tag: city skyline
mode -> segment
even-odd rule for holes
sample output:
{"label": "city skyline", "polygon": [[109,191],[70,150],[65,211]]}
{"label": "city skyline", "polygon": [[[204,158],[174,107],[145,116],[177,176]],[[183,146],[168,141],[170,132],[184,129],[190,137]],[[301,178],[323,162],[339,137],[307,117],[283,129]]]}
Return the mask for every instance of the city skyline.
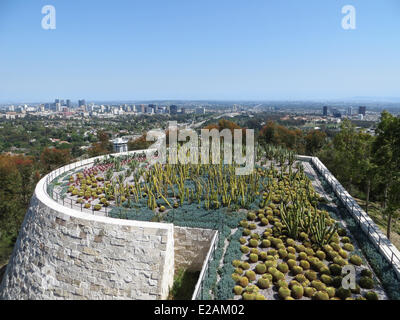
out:
{"label": "city skyline", "polygon": [[[136,1],[118,1],[110,4],[87,1],[79,3],[54,1],[3,1],[1,5],[0,39],[6,49],[0,52],[0,59],[5,62],[2,68],[0,103],[52,101],[61,95],[75,101],[85,96],[87,101],[162,100],[289,100],[353,99],[351,97],[392,97],[399,100],[397,81],[400,70],[398,33],[400,29],[400,4],[394,0],[353,2],[339,1],[298,3],[294,1],[254,1],[251,5],[232,1],[189,3],[178,1],[163,2],[154,0],[144,3]],[[56,30],[45,30],[41,28],[42,6],[51,4],[56,8]],[[355,5],[357,22],[355,30],[344,30],[340,24],[343,18],[342,7],[349,4]]]}

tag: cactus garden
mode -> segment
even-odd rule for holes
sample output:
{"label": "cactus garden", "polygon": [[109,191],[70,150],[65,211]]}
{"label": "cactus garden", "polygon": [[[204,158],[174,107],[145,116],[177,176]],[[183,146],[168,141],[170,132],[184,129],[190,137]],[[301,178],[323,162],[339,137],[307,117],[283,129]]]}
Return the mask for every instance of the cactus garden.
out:
{"label": "cactus garden", "polygon": [[[327,200],[315,190],[310,174],[292,152],[268,146],[258,147],[256,166],[251,174],[242,176],[234,174],[236,166],[221,163],[216,165],[192,164],[151,164],[144,154],[127,155],[118,157],[108,156],[88,167],[65,177],[64,189],[58,188],[64,200],[72,201],[83,209],[117,218],[167,222],[188,226],[218,229],[220,233],[218,248],[208,276],[205,280],[204,298],[213,299],[275,300],[375,300],[388,298],[379,279],[375,275],[355,240],[342,222],[337,220],[326,210]],[[354,284],[350,287],[346,286],[349,269],[355,270]]]}

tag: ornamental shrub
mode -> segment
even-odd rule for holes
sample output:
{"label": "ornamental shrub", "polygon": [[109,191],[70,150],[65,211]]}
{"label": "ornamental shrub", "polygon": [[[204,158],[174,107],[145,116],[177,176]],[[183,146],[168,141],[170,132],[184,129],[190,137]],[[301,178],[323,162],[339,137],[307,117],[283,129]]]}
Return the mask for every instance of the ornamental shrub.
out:
{"label": "ornamental shrub", "polygon": [[325,274],[321,275],[321,280],[324,284],[329,285],[332,283],[332,278],[328,275]]}
{"label": "ornamental shrub", "polygon": [[300,244],[296,244],[295,247],[297,252],[305,252],[306,249],[304,245]]}
{"label": "ornamental shrub", "polygon": [[291,253],[288,253],[287,257],[285,258],[289,259],[296,260],[296,255]]}
{"label": "ornamental shrub", "polygon": [[285,299],[291,295],[291,290],[289,288],[281,287],[280,287],[278,291],[278,294],[281,299]]}
{"label": "ornamental shrub", "polygon": [[326,289],[326,285],[319,280],[312,280],[311,282],[311,286],[315,288],[318,291],[325,291]]}
{"label": "ornamental shrub", "polygon": [[243,273],[243,269],[242,269],[238,267],[237,269],[236,267],[234,272],[240,275],[244,274]]}
{"label": "ornamental shrub", "polygon": [[348,254],[347,251],[346,251],[342,249],[340,251],[339,249],[339,254],[343,259],[347,259],[348,258]]}
{"label": "ornamental shrub", "polygon": [[361,272],[361,276],[365,277],[369,277],[372,278],[372,272],[368,269],[363,269]]}
{"label": "ornamental shrub", "polygon": [[240,249],[242,253],[246,254],[249,253],[250,250],[249,247],[248,247],[244,245],[242,245]]}
{"label": "ornamental shrub", "polygon": [[285,258],[288,256],[288,252],[286,251],[287,250],[282,248],[278,250],[278,255],[279,253],[280,258],[284,259]]}
{"label": "ornamental shrub", "polygon": [[295,254],[296,253],[296,249],[292,246],[291,246],[287,247],[287,249],[288,253]]}
{"label": "ornamental shrub", "polygon": [[254,253],[253,253],[249,255],[249,260],[253,263],[257,262],[258,260],[258,255]]}
{"label": "ornamental shrub", "polygon": [[356,287],[353,289],[350,288],[351,292],[354,294],[360,294],[361,290],[360,286],[357,284],[356,283]]}
{"label": "ornamental shrub", "polygon": [[250,281],[254,281],[256,279],[256,275],[254,271],[250,270],[249,270],[247,271],[246,271],[245,275]]}
{"label": "ornamental shrub", "polygon": [[304,296],[311,298],[316,292],[317,292],[315,288],[311,287],[305,287],[304,290]]}
{"label": "ornamental shrub", "polygon": [[267,269],[268,268],[264,265],[266,264],[257,264],[255,269],[256,271],[256,273],[261,274],[262,274],[266,273]]}
{"label": "ornamental shrub", "polygon": [[298,265],[297,264],[296,260],[292,259],[288,259],[290,260],[287,260],[287,264],[291,270],[294,266]]}
{"label": "ornamental shrub", "polygon": [[305,260],[301,260],[299,264],[304,270],[306,270],[310,269],[310,264],[309,262]]}
{"label": "ornamental shrub", "polygon": [[305,277],[310,281],[313,281],[317,279],[317,274],[316,272],[311,270],[307,270],[305,273]]}
{"label": "ornamental shrub", "polygon": [[300,260],[306,260],[307,258],[308,257],[306,252],[300,252],[298,255],[297,259]]}
{"label": "ornamental shrub", "polygon": [[332,275],[337,276],[341,275],[342,271],[342,267],[340,265],[336,264],[333,264],[329,265],[329,268]]}
{"label": "ornamental shrub", "polygon": [[372,278],[363,276],[363,277],[360,278],[359,283],[360,287],[366,289],[373,289],[374,285],[374,280]]}
{"label": "ornamental shrub", "polygon": [[274,280],[276,281],[283,280],[285,277],[285,275],[281,272],[277,270],[278,271],[273,272],[272,275]]}
{"label": "ornamental shrub", "polygon": [[264,278],[260,278],[257,283],[258,287],[260,287],[262,289],[268,289],[270,286],[270,282],[269,280]]}
{"label": "ornamental shrub", "polygon": [[353,251],[354,251],[354,246],[350,243],[346,243],[343,245],[343,249],[350,252]]}
{"label": "ornamental shrub", "polygon": [[256,215],[254,212],[248,212],[247,217],[248,220],[252,221],[256,220],[257,216]]}
{"label": "ornamental shrub", "polygon": [[351,263],[357,266],[361,266],[362,262],[362,258],[360,256],[356,255],[352,255],[349,260]]}
{"label": "ornamental shrub", "polygon": [[344,243],[351,243],[351,241],[349,237],[345,236],[341,238],[341,242]]}
{"label": "ornamental shrub", "polygon": [[259,258],[262,260],[266,260],[267,258],[267,253],[263,251],[262,250],[259,254]]}
{"label": "ornamental shrub", "polygon": [[241,262],[241,263],[240,267],[244,270],[246,270],[250,269],[250,264],[247,262]]}
{"label": "ornamental shrub", "polygon": [[342,266],[346,265],[348,263],[342,258],[337,256],[337,258],[336,256],[333,260],[334,263],[339,265]]}
{"label": "ornamental shrub", "polygon": [[287,263],[281,262],[283,263],[278,264],[277,269],[283,273],[287,273],[289,271],[289,267]]}
{"label": "ornamental shrub", "polygon": [[236,296],[237,295],[241,295],[243,291],[243,287],[236,285],[233,290]]}
{"label": "ornamental shrub", "polygon": [[246,220],[241,220],[240,222],[240,226],[244,228],[247,228],[248,226],[248,221]]}
{"label": "ornamental shrub", "polygon": [[260,239],[260,235],[256,233],[252,233],[250,237],[253,239],[259,240]]}
{"label": "ornamental shrub", "polygon": [[301,299],[303,296],[304,292],[304,288],[300,285],[301,286],[297,285],[293,285],[291,289],[292,290],[291,294],[292,292],[292,297],[296,299]]}
{"label": "ornamental shrub", "polygon": [[347,298],[351,297],[351,293],[350,289],[346,289],[342,287],[341,287],[336,290],[336,296],[343,300],[345,300]]}
{"label": "ornamental shrub", "polygon": [[318,300],[329,300],[329,296],[327,292],[323,291],[318,291],[313,295],[313,299]]}
{"label": "ornamental shrub", "polygon": [[289,287],[288,283],[284,280],[278,280],[276,283],[276,285],[278,288],[283,287],[287,288]]}
{"label": "ornamental shrub", "polygon": [[328,266],[324,265],[325,266],[321,266],[319,270],[320,273],[322,274],[329,275],[331,274]]}
{"label": "ornamental shrub", "polygon": [[243,300],[255,300],[256,298],[256,294],[254,293],[244,292],[242,296],[243,298]]}
{"label": "ornamental shrub", "polygon": [[259,240],[254,239],[250,239],[249,242],[249,246],[254,248],[258,247],[259,242],[257,241]]}
{"label": "ornamental shrub", "polygon": [[286,243],[288,246],[292,246],[293,247],[296,243],[293,239],[289,238],[286,239]]}
{"label": "ornamental shrub", "polygon": [[266,298],[263,294],[259,293],[257,293],[256,296],[255,300],[266,300]]}
{"label": "ornamental shrub", "polygon": [[326,257],[325,251],[324,253],[322,250],[318,250],[315,255],[321,260],[324,260]]}
{"label": "ornamental shrub", "polygon": [[331,285],[336,288],[338,288],[342,286],[342,278],[343,280],[342,276],[336,276],[332,278],[332,280]]}
{"label": "ornamental shrub", "polygon": [[239,267],[240,266],[242,262],[239,260],[234,260],[233,259],[232,264],[234,267]]}
{"label": "ornamental shrub", "polygon": [[336,293],[336,289],[333,287],[327,287],[326,290],[327,294],[328,292],[329,298],[333,298],[334,297]]}
{"label": "ornamental shrub", "polygon": [[314,256],[315,254],[314,250],[311,248],[306,248],[305,251],[306,255],[309,256]]}
{"label": "ornamental shrub", "polygon": [[379,297],[377,293],[373,291],[369,291],[365,293],[364,296],[367,300],[379,300]]}
{"label": "ornamental shrub", "polygon": [[296,282],[297,280],[300,284],[301,283],[307,280],[306,276],[303,274],[299,274],[295,276]]}
{"label": "ornamental shrub", "polygon": [[267,248],[271,246],[271,242],[269,240],[265,239],[263,240],[262,241],[262,247]]}
{"label": "ornamental shrub", "polygon": [[297,275],[302,273],[303,272],[303,268],[300,266],[294,266],[291,270],[294,275]]}
{"label": "ornamental shrub", "polygon": [[243,231],[243,235],[245,236],[249,236],[251,234],[251,230],[247,228],[246,227]]}
{"label": "ornamental shrub", "polygon": [[247,287],[249,283],[249,279],[246,277],[241,277],[239,280],[239,282],[240,286],[245,287]]}
{"label": "ornamental shrub", "polygon": [[267,274],[263,274],[262,277],[263,279],[267,279],[270,283],[273,281],[273,276],[269,273],[265,273]]}
{"label": "ornamental shrub", "polygon": [[254,223],[250,223],[248,227],[250,230],[255,230],[257,227],[258,226]]}

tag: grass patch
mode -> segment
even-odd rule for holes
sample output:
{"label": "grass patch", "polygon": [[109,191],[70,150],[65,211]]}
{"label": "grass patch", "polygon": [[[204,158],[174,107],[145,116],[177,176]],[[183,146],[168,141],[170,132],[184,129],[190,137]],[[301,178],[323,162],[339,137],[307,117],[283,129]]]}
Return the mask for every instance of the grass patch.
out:
{"label": "grass patch", "polygon": [[[368,214],[375,223],[381,230],[386,236],[387,233],[387,218],[382,215],[382,210],[379,204],[374,202],[370,202],[369,205]],[[391,241],[396,247],[396,248],[400,250],[400,224],[394,221],[392,225],[391,237]],[[366,201],[360,199],[354,198],[361,207],[365,212],[365,205]]]}
{"label": "grass patch", "polygon": [[179,269],[174,278],[174,283],[169,295],[169,300],[191,300],[193,292],[197,283],[200,272],[192,272],[187,270]]}

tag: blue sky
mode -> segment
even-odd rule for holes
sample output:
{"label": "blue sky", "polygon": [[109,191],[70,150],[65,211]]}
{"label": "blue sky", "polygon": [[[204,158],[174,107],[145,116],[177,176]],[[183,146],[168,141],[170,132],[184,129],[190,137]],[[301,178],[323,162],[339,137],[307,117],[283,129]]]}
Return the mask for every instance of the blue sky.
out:
{"label": "blue sky", "polygon": [[[361,96],[400,97],[400,0],[323,0],[147,0],[113,1],[91,0],[0,0],[0,102],[50,101],[58,97],[63,98],[95,100],[190,99],[241,99],[245,100],[282,99],[325,99]],[[350,4],[356,7],[357,30],[343,30],[341,26],[342,17],[341,8]],[[42,6],[52,4],[56,9],[56,30],[41,29]]]}

